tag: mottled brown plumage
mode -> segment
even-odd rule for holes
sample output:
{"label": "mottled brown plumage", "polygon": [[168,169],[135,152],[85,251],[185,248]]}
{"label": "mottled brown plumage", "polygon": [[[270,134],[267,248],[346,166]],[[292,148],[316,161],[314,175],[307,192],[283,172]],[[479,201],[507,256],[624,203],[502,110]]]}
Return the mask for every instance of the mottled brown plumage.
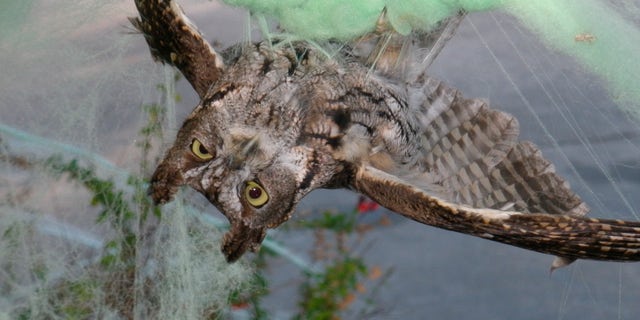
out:
{"label": "mottled brown plumage", "polygon": [[[174,143],[152,177],[150,194],[157,203],[169,202],[179,186],[188,185],[205,195],[229,220],[232,228],[225,236],[222,249],[230,262],[236,260],[247,250],[257,250],[268,228],[275,228],[290,217],[300,199],[316,188],[349,188],[365,194],[391,210],[422,223],[559,256],[556,267],[577,259],[590,259],[623,261],[640,260],[640,223],[583,218],[588,209],[532,143],[518,141],[518,123],[511,115],[490,108],[482,99],[466,99],[457,91],[426,75],[423,71],[464,15],[447,20],[431,34],[403,37],[390,30],[383,16],[373,32],[329,58],[307,43],[264,43],[234,46],[219,55],[210,47],[174,2],[169,0],[136,0],[140,16],[131,22],[144,34],[154,58],[177,66],[203,99],[183,124]],[[416,55],[415,46],[431,48],[428,57]]]}
{"label": "mottled brown plumage", "polygon": [[[452,203],[431,195],[396,177],[371,167],[361,167],[354,181],[357,190],[374,198],[382,205],[418,222],[449,230],[460,232],[537,251],[556,255],[570,260],[581,259],[632,261],[638,260],[640,222],[586,218],[565,214],[557,214],[535,213],[523,214],[519,212],[490,209],[480,209]],[[406,194],[411,194],[411,201],[407,201]]]}
{"label": "mottled brown plumage", "polygon": [[174,1],[135,1],[140,17],[128,19],[144,35],[154,60],[173,65],[177,67],[192,85],[201,98],[208,92],[209,87],[223,71],[223,64],[216,52],[184,14],[179,5]]}

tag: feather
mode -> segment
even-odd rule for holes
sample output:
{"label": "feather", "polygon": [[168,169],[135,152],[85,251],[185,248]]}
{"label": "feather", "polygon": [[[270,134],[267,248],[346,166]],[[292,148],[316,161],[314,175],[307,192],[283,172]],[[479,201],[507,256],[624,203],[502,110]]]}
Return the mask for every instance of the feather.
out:
{"label": "feather", "polygon": [[173,0],[158,0],[148,1],[136,0],[135,3],[140,15],[139,17],[129,19],[135,28],[143,34],[148,45],[152,56],[157,61],[176,66],[187,79],[201,98],[205,96],[211,86],[221,74],[224,68],[224,64],[220,56],[203,37],[201,33],[183,12],[179,5]]}
{"label": "feather", "polygon": [[631,261],[640,260],[640,222],[589,218],[569,215],[557,215],[542,213],[527,213],[489,209],[481,209],[449,202],[432,195],[404,180],[369,166],[362,166],[357,169],[352,188],[368,196],[385,207],[406,217],[427,225],[467,234],[531,250],[554,255],[567,259],[586,259],[620,261]]}

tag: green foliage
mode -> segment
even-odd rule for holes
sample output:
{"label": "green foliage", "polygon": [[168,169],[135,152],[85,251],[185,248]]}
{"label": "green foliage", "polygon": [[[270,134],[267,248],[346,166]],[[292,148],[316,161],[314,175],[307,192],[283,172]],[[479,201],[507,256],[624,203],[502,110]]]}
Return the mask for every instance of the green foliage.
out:
{"label": "green foliage", "polygon": [[62,315],[67,319],[88,319],[95,315],[95,303],[98,298],[96,295],[100,288],[100,284],[94,279],[83,279],[78,281],[64,282],[58,285],[55,289],[58,293],[56,301],[52,304],[56,307],[55,313]]}
{"label": "green foliage", "polygon": [[55,155],[44,161],[44,167],[57,178],[62,174],[67,174],[70,180],[76,181],[80,183],[92,193],[91,205],[96,206],[102,206],[102,211],[98,214],[97,222],[102,223],[108,218],[116,218],[112,221],[116,227],[124,224],[122,222],[132,219],[135,215],[134,211],[129,207],[129,203],[125,196],[125,191],[117,189],[113,181],[99,178],[93,169],[89,168],[81,167],[75,159],[67,162],[60,155]]}
{"label": "green foliage", "polygon": [[323,212],[321,217],[308,221],[302,221],[300,224],[302,227],[312,229],[324,229],[331,230],[335,232],[348,233],[355,231],[357,220],[356,221],[357,214],[357,210],[349,213],[340,213],[338,214],[327,211]]}
{"label": "green foliage", "polygon": [[[103,252],[96,266],[92,266],[90,272],[95,277],[62,281],[49,291],[55,299],[51,304],[55,306],[54,313],[66,319],[84,319],[97,316],[95,305],[98,296],[94,293],[99,292],[107,293],[103,299],[123,316],[130,317],[133,313],[134,303],[119,303],[123,299],[132,299],[135,295],[135,286],[136,264],[139,259],[138,244],[143,226],[150,214],[159,219],[162,211],[153,204],[146,194],[147,181],[143,178],[149,175],[148,170],[153,161],[149,159],[153,139],[162,138],[162,124],[164,120],[165,108],[158,104],[142,105],[142,110],[147,116],[147,123],[140,131],[141,140],[137,144],[141,152],[140,169],[140,176],[132,175],[127,178],[126,185],[118,186],[113,180],[100,178],[94,168],[80,165],[77,159],[66,160],[60,155],[53,155],[38,164],[54,177],[66,176],[70,180],[80,184],[91,193],[90,205],[101,208],[95,223],[100,224],[108,223],[111,230],[115,231],[116,236],[105,243]],[[5,237],[10,237],[14,231],[10,228],[5,231]],[[31,313],[28,308],[19,314],[26,317]],[[44,276],[47,272],[34,270],[34,274]],[[167,91],[163,86],[158,89],[166,95]]]}
{"label": "green foliage", "polygon": [[[312,255],[316,261],[323,264],[324,268],[318,272],[308,272],[304,274],[305,279],[300,288],[299,312],[294,319],[338,319],[350,309],[353,309],[353,303],[359,295],[365,303],[369,304],[373,299],[373,293],[365,295],[364,280],[378,280],[380,269],[374,266],[371,273],[364,261],[348,248],[348,239],[355,235],[361,236],[363,230],[371,227],[358,222],[359,209],[348,212],[334,213],[326,211],[316,218],[308,221],[301,221],[300,226],[314,231],[315,239]],[[327,233],[331,234],[333,239],[327,239]],[[360,313],[364,312],[361,306]]]}
{"label": "green foliage", "polygon": [[301,311],[295,319],[336,319],[338,314],[344,309],[348,307],[354,299],[359,278],[367,274],[367,268],[361,259],[346,256],[346,257],[337,260],[332,264],[327,266],[325,270],[318,274],[309,274],[301,289],[303,298],[299,304]]}
{"label": "green foliage", "polygon": [[[101,283],[91,279],[84,279],[64,281],[55,288],[57,302],[52,304],[58,306],[56,313],[62,315],[68,319],[85,319],[95,315],[93,307],[96,298],[92,292],[99,291],[106,292],[106,303],[110,305],[122,315],[132,315],[133,304],[129,303],[125,304],[115,303],[114,297],[135,297],[135,268],[138,257],[137,246],[139,238],[139,226],[145,221],[148,212],[152,211],[159,215],[159,209],[152,207],[148,201],[141,201],[140,194],[143,184],[141,179],[134,177],[128,179],[128,185],[133,186],[135,191],[132,197],[128,197],[129,193],[122,188],[117,187],[113,181],[98,177],[95,170],[79,165],[77,160],[64,161],[60,156],[53,156],[44,161],[43,166],[54,176],[66,175],[70,180],[78,182],[91,192],[92,196],[90,204],[102,208],[96,220],[98,224],[108,222],[112,230],[116,231],[117,237],[106,242],[102,255],[99,259],[99,268],[94,270],[96,278],[105,277],[111,279]],[[134,207],[135,203],[139,204],[139,211]]]}

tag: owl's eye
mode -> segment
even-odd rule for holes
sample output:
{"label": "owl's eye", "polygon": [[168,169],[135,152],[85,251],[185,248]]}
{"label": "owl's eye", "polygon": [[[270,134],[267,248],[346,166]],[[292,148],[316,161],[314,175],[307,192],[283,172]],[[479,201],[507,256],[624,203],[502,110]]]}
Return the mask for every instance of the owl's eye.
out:
{"label": "owl's eye", "polygon": [[269,198],[267,193],[260,185],[253,181],[249,181],[246,185],[244,195],[249,204],[254,207],[258,208],[262,206],[268,202]]}
{"label": "owl's eye", "polygon": [[191,150],[194,155],[200,159],[204,160],[208,160],[212,158],[213,158],[213,154],[210,153],[202,144],[198,139],[194,139],[192,142],[191,146]]}

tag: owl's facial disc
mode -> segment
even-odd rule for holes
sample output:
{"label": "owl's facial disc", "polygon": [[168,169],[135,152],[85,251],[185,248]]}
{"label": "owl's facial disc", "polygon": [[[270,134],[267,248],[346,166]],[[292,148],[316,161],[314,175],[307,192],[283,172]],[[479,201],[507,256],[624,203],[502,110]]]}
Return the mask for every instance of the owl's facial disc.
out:
{"label": "owl's facial disc", "polygon": [[[260,245],[266,234],[266,230],[278,226],[289,219],[295,209],[297,187],[294,174],[277,165],[272,165],[251,172],[238,183],[236,178],[228,178],[222,182],[217,198],[212,202],[228,219],[230,223],[230,228],[223,240],[222,250],[230,263],[240,258],[247,251],[255,251],[259,249]],[[229,174],[239,177],[242,171],[237,171]]]}
{"label": "owl's facial disc", "polygon": [[[277,227],[289,219],[292,215],[298,202],[307,194],[316,188],[325,186],[335,169],[330,160],[325,158],[325,155],[307,147],[297,146],[280,152],[266,164],[255,166],[256,160],[249,156],[246,162],[255,164],[246,169],[248,175],[242,177],[242,182],[232,186],[231,182],[239,179],[227,176],[222,183],[217,198],[212,202],[229,220],[231,226],[229,231],[224,238],[222,249],[229,262],[233,262],[242,256],[245,251],[257,251],[266,234],[266,230]],[[244,171],[240,170],[230,175],[237,175]],[[233,201],[236,197],[240,199],[240,203]],[[261,145],[258,149],[265,146]]]}
{"label": "owl's facial disc", "polygon": [[336,171],[330,155],[306,146],[295,146],[295,140],[284,142],[268,132],[237,124],[238,119],[230,119],[224,110],[212,107],[193,111],[210,121],[195,121],[195,116],[187,119],[180,130],[176,141],[158,167],[151,180],[150,193],[156,203],[169,202],[180,186],[188,185],[204,195],[230,222],[230,229],[224,238],[222,249],[229,262],[237,260],[248,250],[256,252],[265,236],[267,229],[276,227],[288,220],[294,211],[297,203],[309,192],[319,187],[324,187]]}

